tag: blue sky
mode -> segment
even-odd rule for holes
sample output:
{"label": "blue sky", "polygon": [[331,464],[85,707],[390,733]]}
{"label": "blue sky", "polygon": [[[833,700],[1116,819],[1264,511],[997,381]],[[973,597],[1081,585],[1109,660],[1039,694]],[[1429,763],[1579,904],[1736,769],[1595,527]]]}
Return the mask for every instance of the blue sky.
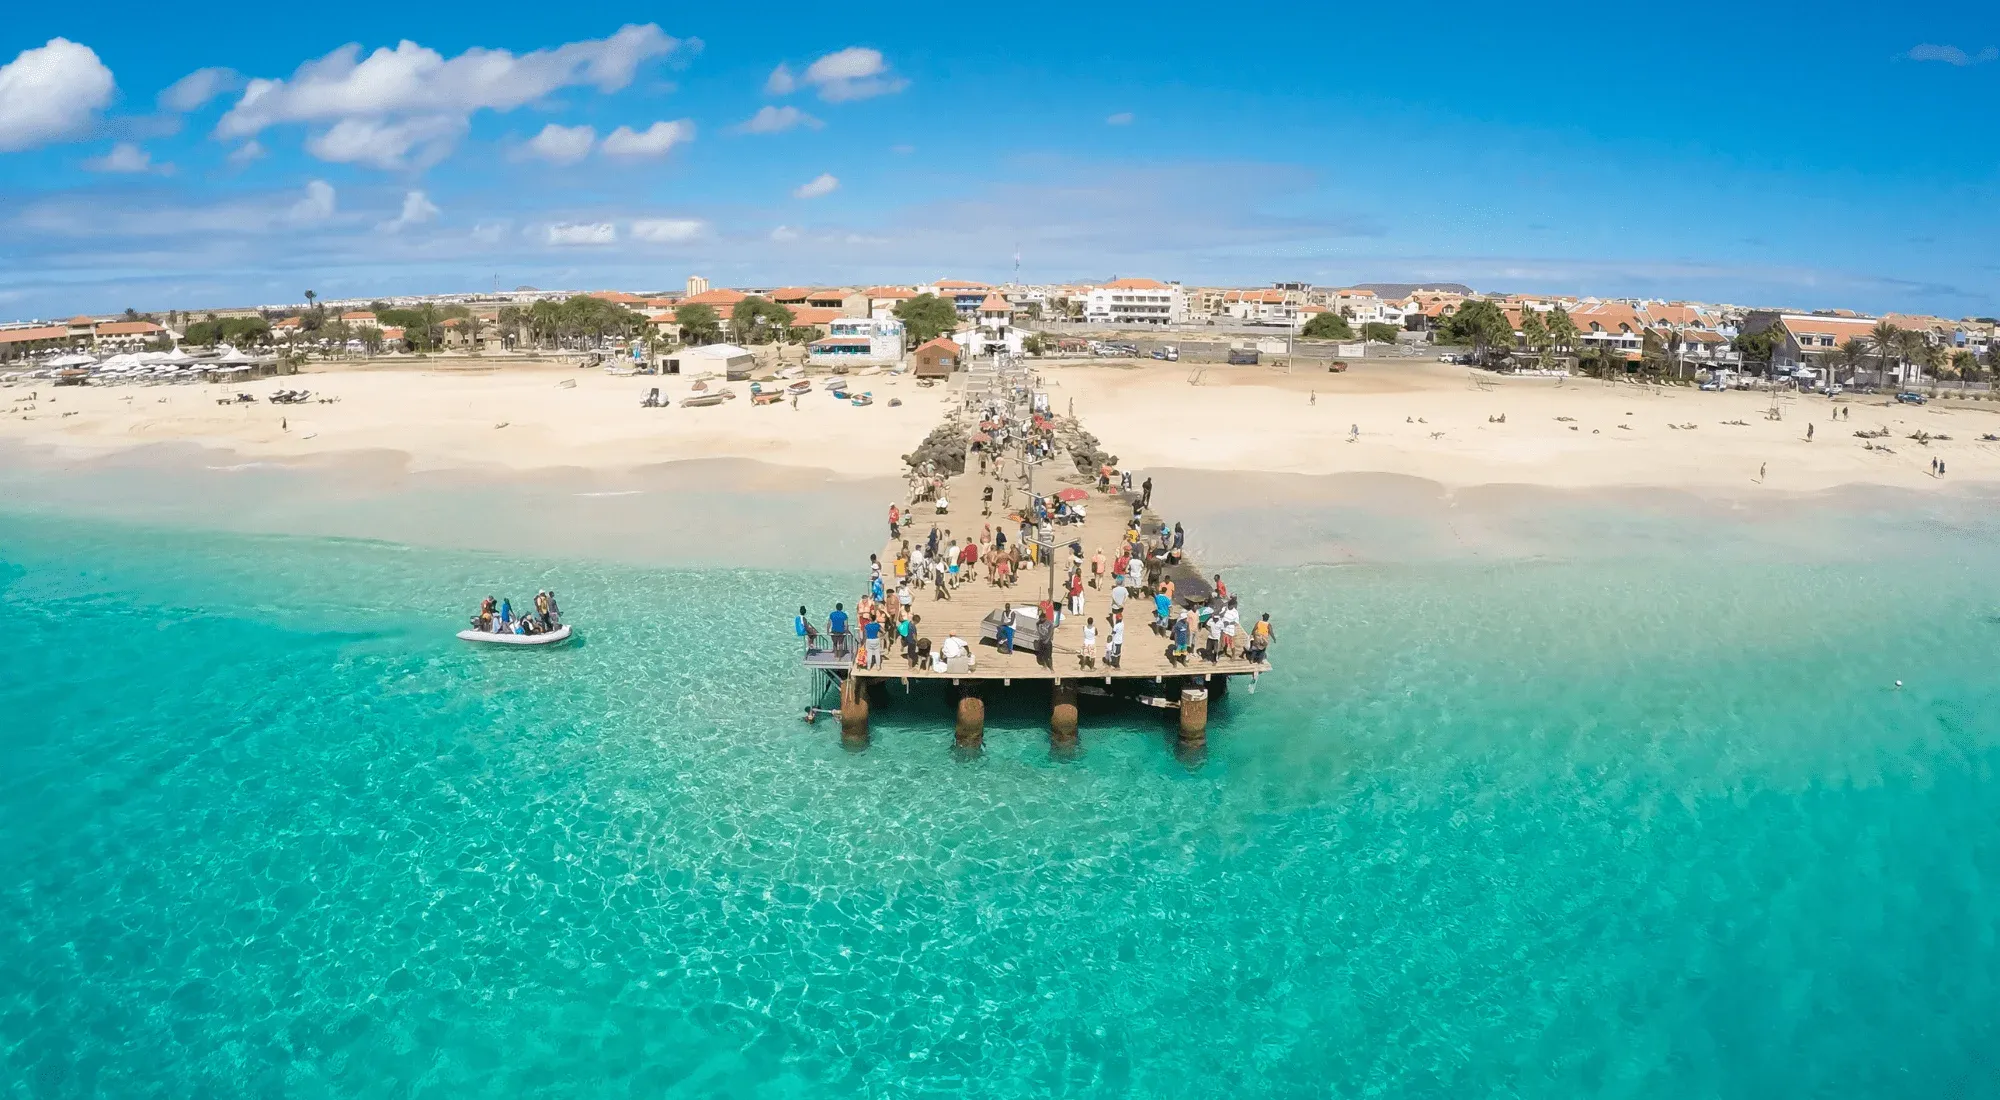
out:
{"label": "blue sky", "polygon": [[1009,277],[1018,247],[1023,279],[1040,282],[1142,275],[1207,284],[1460,280],[1484,289],[1701,298],[1752,304],[2000,315],[2000,5],[1553,6],[1525,14],[1480,7],[1272,9],[820,5],[804,12],[711,5],[692,10],[497,2],[474,8],[416,5],[147,7],[32,5],[0,25],[0,191],[0,317],[296,301],[308,286],[329,297],[510,287],[669,289],[696,272],[720,286]]}

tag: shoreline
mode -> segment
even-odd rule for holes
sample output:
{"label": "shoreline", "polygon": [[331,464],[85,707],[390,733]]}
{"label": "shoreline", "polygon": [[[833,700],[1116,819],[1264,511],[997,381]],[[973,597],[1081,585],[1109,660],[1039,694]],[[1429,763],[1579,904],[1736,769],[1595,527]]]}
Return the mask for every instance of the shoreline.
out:
{"label": "shoreline", "polygon": [[[673,460],[626,468],[413,468],[404,453],[375,451],[272,458],[186,444],[149,444],[80,458],[0,439],[0,510],[253,534],[375,539],[423,547],[679,565],[845,570],[879,548],[881,512],[905,492],[905,480],[730,456]],[[1461,559],[1524,561],[1624,555],[1642,557],[1798,553],[1809,559],[1860,559],[1883,550],[1889,530],[1911,519],[1948,527],[1974,523],[2000,500],[1992,483],[1967,481],[1927,491],[1863,483],[1810,491],[1640,485],[1567,487],[1499,482],[1458,487],[1403,474],[1362,472],[1312,474],[1152,466],[1160,509],[1188,523],[1196,555],[1219,566],[1339,566]]]}

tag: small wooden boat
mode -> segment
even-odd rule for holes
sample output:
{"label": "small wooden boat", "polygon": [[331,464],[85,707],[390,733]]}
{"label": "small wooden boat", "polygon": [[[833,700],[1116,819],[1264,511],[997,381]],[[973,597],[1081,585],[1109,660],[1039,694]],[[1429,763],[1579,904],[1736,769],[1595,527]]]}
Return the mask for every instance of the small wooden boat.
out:
{"label": "small wooden boat", "polygon": [[552,631],[530,635],[520,635],[509,633],[491,633],[475,629],[469,629],[458,632],[457,637],[464,641],[509,645],[550,645],[566,641],[571,637],[572,629],[567,623]]}
{"label": "small wooden boat", "polygon": [[751,394],[752,405],[768,405],[777,403],[785,399],[785,393],[781,391],[766,391]]}
{"label": "small wooden boat", "polygon": [[688,397],[681,400],[680,404],[682,408],[707,407],[720,405],[734,395],[726,392],[707,392]]}
{"label": "small wooden boat", "polygon": [[850,404],[856,407],[861,407],[868,406],[873,404],[872,393],[868,392],[864,392],[853,396],[850,400]]}
{"label": "small wooden boat", "polygon": [[845,391],[847,383],[844,379],[836,378],[826,383],[824,390],[838,399],[843,399],[847,397]]}
{"label": "small wooden boat", "polygon": [[793,395],[802,395],[810,392],[812,388],[812,382],[809,380],[801,379],[792,383],[786,387],[786,392]]}

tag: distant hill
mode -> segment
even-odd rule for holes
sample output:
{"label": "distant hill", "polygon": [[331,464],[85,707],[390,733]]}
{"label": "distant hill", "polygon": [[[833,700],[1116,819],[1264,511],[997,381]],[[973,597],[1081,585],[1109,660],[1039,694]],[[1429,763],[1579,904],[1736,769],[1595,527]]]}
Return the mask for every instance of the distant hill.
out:
{"label": "distant hill", "polygon": [[1378,297],[1389,298],[1403,298],[1419,290],[1431,290],[1448,292],[1470,296],[1475,293],[1469,286],[1457,283],[1355,283],[1352,287],[1373,291]]}

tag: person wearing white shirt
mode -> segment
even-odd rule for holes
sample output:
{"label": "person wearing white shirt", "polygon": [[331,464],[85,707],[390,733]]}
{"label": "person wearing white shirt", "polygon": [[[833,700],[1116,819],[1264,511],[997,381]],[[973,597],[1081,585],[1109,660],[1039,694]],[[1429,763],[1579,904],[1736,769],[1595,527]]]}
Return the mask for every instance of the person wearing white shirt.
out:
{"label": "person wearing white shirt", "polygon": [[1212,663],[1217,662],[1223,631],[1223,616],[1220,612],[1210,616],[1207,626],[1207,635],[1208,641],[1206,659]]}
{"label": "person wearing white shirt", "polygon": [[1095,666],[1097,635],[1094,618],[1090,618],[1086,622],[1082,632],[1082,643],[1079,658],[1079,666],[1086,668]]}
{"label": "person wearing white shirt", "polygon": [[946,663],[948,668],[950,661],[958,657],[964,657],[968,670],[975,668],[975,657],[965,642],[954,633],[949,633],[939,650],[940,656]]}
{"label": "person wearing white shirt", "polygon": [[1124,625],[1122,616],[1115,616],[1111,618],[1110,634],[1105,657],[1106,663],[1112,667],[1118,667],[1122,656],[1122,649],[1124,638]]}

